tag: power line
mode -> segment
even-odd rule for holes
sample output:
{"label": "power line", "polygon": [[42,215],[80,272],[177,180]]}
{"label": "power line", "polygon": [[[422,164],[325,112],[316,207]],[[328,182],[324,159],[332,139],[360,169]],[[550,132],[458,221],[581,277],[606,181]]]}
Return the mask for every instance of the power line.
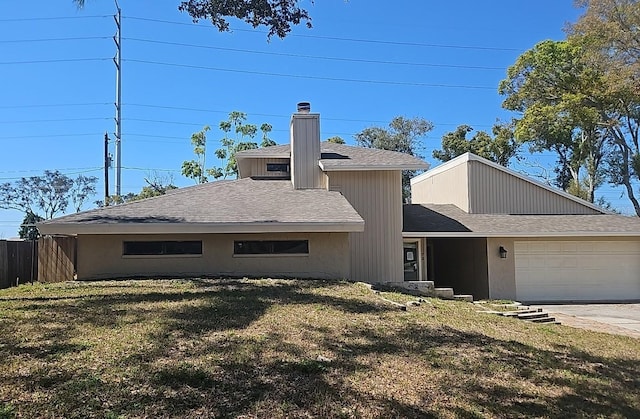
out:
{"label": "power line", "polygon": [[[197,108],[145,104],[133,103],[125,103],[124,106],[132,106],[153,108],[190,111],[212,113],[220,113],[227,114],[231,111],[216,110]],[[326,120],[346,122],[357,122],[387,124],[391,121],[385,120],[371,120],[342,118],[333,118],[323,116],[321,120]],[[252,116],[259,116],[281,118],[289,118],[291,114],[277,114],[253,113],[246,113]],[[463,125],[462,123],[440,123],[431,121],[434,126],[458,126]],[[175,123],[172,121],[145,120],[140,119],[126,118],[129,120],[136,120],[146,122]],[[210,125],[212,124],[198,123],[187,123],[183,121],[175,122],[176,124],[187,125]],[[474,127],[491,127],[494,125],[482,124],[470,124],[465,124]],[[273,131],[284,131],[288,132],[288,130],[276,130]],[[166,137],[169,138],[176,138],[174,137]]]}
{"label": "power line", "polygon": [[0,109],[6,109],[27,108],[35,108],[58,107],[65,107],[88,106],[96,106],[113,105],[112,103],[104,102],[95,102],[91,103],[80,103],[58,104],[36,104],[16,105],[12,105],[0,106]]}
{"label": "power line", "polygon": [[[220,110],[175,106],[146,104],[138,103],[124,103],[123,106],[128,107],[128,106],[152,108],[158,109],[179,110],[190,111],[195,112],[214,113],[228,114],[232,111],[226,110]],[[378,120],[342,118],[335,118],[322,116],[322,120],[338,121],[345,122],[359,122],[375,124],[388,124],[390,120]],[[253,116],[258,116],[278,118],[290,118],[291,114],[270,114],[266,113],[244,112],[248,115]],[[456,126],[464,125],[461,123],[441,123],[430,121],[436,126]],[[491,127],[494,125],[484,124],[472,124],[465,124],[473,127]],[[188,125],[207,125],[205,124],[194,124],[189,123]],[[174,137],[166,137],[169,138],[176,138]]]}
{"label": "power line", "polygon": [[[91,169],[73,172],[68,172],[62,174],[68,175],[71,175],[89,173],[103,170],[103,167],[99,167],[97,168]],[[16,180],[21,179],[25,176],[22,176],[18,177],[0,177],[0,180]],[[51,169],[47,169],[45,170],[49,170]]]}
{"label": "power line", "polygon": [[158,120],[153,119],[133,118],[123,118],[124,121],[150,122],[156,123],[169,124],[181,125],[196,126],[201,126],[208,125],[205,123],[195,123],[178,121]]}
{"label": "power line", "polygon": [[144,171],[157,171],[176,172],[181,172],[181,170],[179,169],[171,169],[153,168],[149,168],[131,167],[127,167],[123,166],[122,168],[127,170]]}
{"label": "power line", "polygon": [[100,18],[105,18],[113,16],[111,15],[88,15],[86,16],[70,16],[48,17],[38,17],[22,18],[0,19],[0,22],[14,22],[35,21],[61,20],[83,19]]}
{"label": "power line", "polygon": [[88,118],[73,118],[51,119],[33,120],[11,121],[0,121],[0,124],[10,124],[31,123],[37,123],[60,122],[75,122],[79,121],[102,120],[109,120],[112,118],[104,117],[90,117]]}
{"label": "power line", "polygon": [[[205,123],[185,122],[181,121],[161,120],[148,119],[136,118],[124,118],[125,121],[130,121],[147,122],[167,124],[183,125],[192,126],[201,126],[208,125]],[[328,132],[327,132],[324,134],[351,135],[356,135],[353,133]],[[271,132],[289,132],[289,130],[283,129],[275,129]],[[212,141],[219,142],[218,140],[210,140]],[[143,135],[146,136],[152,136],[150,135]]]}
{"label": "power line", "polygon": [[58,171],[62,172],[67,171],[90,170],[94,170],[97,168],[95,167],[77,167],[75,168],[56,168],[50,169],[52,168],[42,169],[34,169],[16,170],[0,171],[0,174],[25,173],[36,172],[44,172],[45,170],[54,171]]}
{"label": "power line", "polygon": [[475,89],[480,90],[495,90],[495,87],[482,86],[460,85],[435,84],[429,83],[392,81],[342,78],[332,77],[314,76],[290,74],[265,72],[211,67],[170,63],[133,59],[127,59],[123,61],[146,64],[197,69],[226,72],[244,74],[260,75],[267,76],[319,80],[358,83],[375,84],[392,85],[409,86],[447,88]]}
{"label": "power line", "polygon": [[111,60],[111,58],[75,58],[73,59],[58,59],[38,60],[20,61],[0,62],[0,65],[9,65],[30,64],[51,63],[74,62],[81,62],[100,61],[104,61]]}
{"label": "power line", "polygon": [[[126,103],[122,106],[129,106],[153,108],[162,109],[191,111],[195,112],[216,113],[228,114],[232,111],[226,110],[217,110],[197,108],[173,106],[153,105],[149,104],[131,103]],[[325,120],[339,121],[356,122],[379,123],[387,123],[390,121],[374,120],[348,119],[349,118],[338,118],[324,117],[323,115],[322,119]],[[251,112],[250,116],[257,116],[281,118],[289,118],[291,114],[277,114],[255,113]]]}
{"label": "power line", "polygon": [[110,36],[95,36],[91,37],[80,37],[58,38],[52,38],[30,39],[6,40],[0,40],[0,43],[25,43],[48,42],[68,41],[87,40],[110,39]]}
{"label": "power line", "polygon": [[[404,46],[412,46],[433,48],[454,49],[479,50],[490,51],[520,51],[520,49],[514,48],[492,47],[465,45],[443,44],[436,44],[395,41],[377,40],[353,38],[348,38],[314,35],[291,34],[295,37],[310,38],[331,40],[366,43],[381,44]],[[232,29],[236,31],[249,32],[255,32],[268,33],[265,31],[252,31],[244,29]]]}
{"label": "power line", "polygon": [[9,139],[25,139],[40,138],[63,137],[77,137],[96,136],[100,136],[104,134],[98,133],[87,133],[85,134],[58,134],[36,135],[11,136],[5,137],[0,137],[0,140]]}
{"label": "power line", "polygon": [[[517,48],[495,47],[466,45],[446,44],[438,44],[397,41],[377,40],[357,38],[351,38],[337,37],[314,35],[290,34],[287,36],[296,37],[331,40],[353,42],[381,44],[404,46],[412,46],[432,48],[462,49],[492,51],[522,51]],[[133,16],[123,16],[127,19],[151,22],[194,27],[209,28],[213,29],[213,26],[209,27],[188,23],[148,18],[144,18]],[[267,34],[267,31],[243,29],[237,28],[231,28],[232,31],[243,32]]]}
{"label": "power line", "polygon": [[[210,109],[163,105],[157,105],[138,103],[124,103],[123,107],[140,107],[157,109],[178,110],[194,112],[213,113],[228,114],[232,111],[226,110]],[[112,106],[114,103],[104,102],[94,102],[92,103],[47,104],[32,104],[22,105],[0,106],[0,109],[28,108],[47,107],[62,107],[85,106]],[[389,120],[350,119],[352,118],[335,118],[322,116],[323,120],[347,122],[355,122],[387,124]],[[0,139],[13,139],[26,138],[49,137],[80,136],[93,136],[102,134],[90,133],[85,134],[59,134],[36,136],[22,136],[0,137]],[[291,114],[282,114],[256,113],[252,112],[247,114],[251,116],[257,116],[275,118],[289,118]],[[432,122],[437,126],[458,126],[462,124],[442,123]],[[155,136],[144,134],[134,134],[137,136],[148,136],[160,138],[178,138],[174,137]],[[493,125],[481,124],[466,124],[475,127],[490,127]],[[139,121],[148,122],[174,123],[170,121],[144,120]],[[193,123],[175,122],[175,123],[189,125],[207,125],[200,123]],[[96,119],[111,119],[106,117]],[[127,118],[127,120],[138,120],[131,118]],[[18,121],[21,122],[33,122],[31,121]]]}
{"label": "power line", "polygon": [[124,38],[125,40],[175,46],[198,48],[234,52],[275,56],[293,57],[298,58],[337,61],[376,64],[398,65],[424,67],[450,68],[480,70],[497,70],[504,71],[505,67],[494,67],[478,66],[458,65],[440,64],[394,61],[372,60],[363,59],[334,57],[320,56],[286,53],[271,52],[231,48],[191,44],[183,43],[160,41],[137,38]]}

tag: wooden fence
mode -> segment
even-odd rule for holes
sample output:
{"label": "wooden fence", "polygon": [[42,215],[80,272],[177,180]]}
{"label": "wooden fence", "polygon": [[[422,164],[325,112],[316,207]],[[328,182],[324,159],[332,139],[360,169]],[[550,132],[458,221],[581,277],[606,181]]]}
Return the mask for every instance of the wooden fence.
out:
{"label": "wooden fence", "polygon": [[72,237],[56,237],[46,236],[34,241],[12,241],[0,240],[0,289],[35,281],[44,282],[60,282],[74,279],[76,256],[76,239]]}
{"label": "wooden fence", "polygon": [[38,245],[37,241],[12,241],[0,240],[0,288],[6,288],[30,282],[36,281],[38,273]]}
{"label": "wooden fence", "polygon": [[38,252],[38,282],[60,282],[74,279],[76,258],[76,237],[66,237],[44,236],[39,239]]}

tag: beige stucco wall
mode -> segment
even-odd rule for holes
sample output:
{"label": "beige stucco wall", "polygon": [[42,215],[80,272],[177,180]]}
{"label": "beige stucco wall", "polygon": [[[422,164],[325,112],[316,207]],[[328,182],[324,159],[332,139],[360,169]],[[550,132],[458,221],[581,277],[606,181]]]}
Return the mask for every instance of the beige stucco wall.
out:
{"label": "beige stucco wall", "polygon": [[[187,276],[191,275],[214,276],[261,276],[335,279],[348,278],[350,273],[349,252],[349,233],[276,233],[272,234],[223,234],[179,235],[78,235],[77,279],[117,278],[131,276]],[[203,240],[203,256],[174,256],[158,257],[122,256],[123,242],[132,240]],[[233,240],[296,240],[305,239],[309,240],[309,255],[281,256],[233,256]]]}
{"label": "beige stucco wall", "polygon": [[421,180],[411,185],[411,201],[415,204],[452,204],[465,211],[468,211],[469,205],[468,174],[467,165],[461,164],[450,169]]}
{"label": "beige stucco wall", "polygon": [[[529,237],[524,238],[487,238],[487,254],[489,285],[489,297],[492,299],[516,299],[515,265],[514,242],[519,241],[638,241],[638,237],[554,237],[556,238],[542,237],[535,238]],[[501,245],[507,249],[508,255],[506,259],[500,259],[498,250]]]}
{"label": "beige stucco wall", "polygon": [[[487,238],[487,263],[489,294],[489,298],[494,299],[507,299],[512,300],[516,298],[515,275],[514,242],[514,238]],[[500,258],[499,251],[499,246],[503,246],[507,251],[507,259]]]}
{"label": "beige stucco wall", "polygon": [[469,213],[483,214],[488,213],[515,214],[597,214],[601,212],[575,201],[520,178],[496,169],[478,161],[468,161],[469,171]]}
{"label": "beige stucco wall", "polygon": [[340,191],[365,221],[365,230],[361,233],[352,233],[350,238],[351,250],[351,279],[371,283],[400,282],[404,281],[403,266],[402,212],[401,171],[353,171],[351,172],[328,172],[329,182],[329,189]]}

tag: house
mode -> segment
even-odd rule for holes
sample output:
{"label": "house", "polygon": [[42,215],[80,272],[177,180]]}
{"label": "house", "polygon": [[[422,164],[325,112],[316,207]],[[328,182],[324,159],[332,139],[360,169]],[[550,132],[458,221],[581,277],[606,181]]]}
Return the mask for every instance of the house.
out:
{"label": "house", "polygon": [[428,164],[414,157],[396,152],[320,142],[320,115],[309,111],[309,103],[301,103],[291,119],[290,144],[244,151],[236,155],[239,179],[232,181],[218,181],[175,190],[163,196],[66,216],[37,224],[42,234],[77,236],[77,279],[91,279],[142,276],[279,276],[305,278],[343,278],[371,283],[388,283],[413,287],[452,287],[457,292],[480,298],[550,301],[640,300],[640,219],[611,214],[594,205],[477,156],[467,153],[411,179],[412,203],[402,205],[402,170],[428,170]]}
{"label": "house", "polygon": [[412,204],[405,206],[403,232],[406,247],[420,255],[414,279],[434,280],[436,287],[453,287],[457,292],[471,294],[476,298],[506,299],[535,302],[550,301],[599,301],[640,300],[640,219],[611,214],[592,204],[477,156],[467,153],[411,179]]}
{"label": "house", "polygon": [[239,172],[239,180],[213,182],[179,189],[163,196],[64,216],[37,224],[41,234],[77,236],[77,279],[93,279],[138,276],[272,276],[324,278],[346,278],[373,283],[386,282],[403,283],[402,191],[401,171],[428,169],[428,163],[402,153],[320,142],[320,115],[309,111],[309,103],[302,103],[291,118],[290,144],[240,152],[236,156]]}

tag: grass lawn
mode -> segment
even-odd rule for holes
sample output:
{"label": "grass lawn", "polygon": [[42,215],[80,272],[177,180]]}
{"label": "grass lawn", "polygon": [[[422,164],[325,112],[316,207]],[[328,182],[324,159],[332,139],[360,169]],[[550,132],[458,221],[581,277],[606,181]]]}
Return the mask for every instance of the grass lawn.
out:
{"label": "grass lawn", "polygon": [[[477,312],[473,304],[429,299],[425,304],[402,311],[363,285],[344,282],[271,280],[195,280],[115,281],[24,286],[0,291],[0,417],[243,417],[587,417],[640,417],[640,340],[553,325],[539,325]],[[414,300],[411,296],[386,293],[381,296],[394,301]]]}

